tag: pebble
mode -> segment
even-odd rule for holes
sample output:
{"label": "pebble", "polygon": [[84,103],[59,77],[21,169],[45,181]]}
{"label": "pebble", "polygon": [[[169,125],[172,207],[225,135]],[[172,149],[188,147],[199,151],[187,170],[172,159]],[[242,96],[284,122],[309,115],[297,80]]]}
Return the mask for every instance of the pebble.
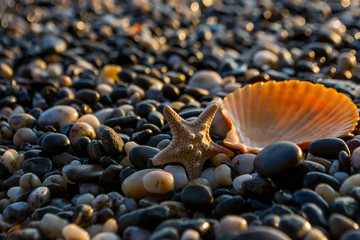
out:
{"label": "pebble", "polygon": [[309,144],[308,149],[311,154],[320,157],[328,159],[337,159],[338,156],[341,151],[346,151],[350,156],[350,151],[348,147],[344,141],[338,138],[325,138],[317,140]]}
{"label": "pebble", "polygon": [[90,236],[89,233],[79,226],[75,224],[67,224],[62,230],[62,234],[65,240],[90,240]]}
{"label": "pebble", "polygon": [[24,220],[29,216],[30,212],[29,204],[25,202],[14,202],[16,203],[12,203],[5,208],[2,214],[3,219],[7,222],[12,223],[19,223]]}
{"label": "pebble", "polygon": [[214,210],[215,216],[219,219],[228,215],[235,214],[240,214],[243,210],[244,212],[245,204],[245,200],[240,196],[233,196],[235,197],[230,197],[227,199],[223,200],[217,204]]}
{"label": "pebble", "polygon": [[67,150],[70,146],[70,141],[66,135],[57,133],[52,133],[45,135],[45,136],[41,141],[41,148],[43,152],[50,154],[56,155],[61,153]]}
{"label": "pebble", "polygon": [[76,122],[71,128],[69,135],[69,139],[72,145],[75,145],[76,141],[80,138],[83,137],[87,137],[90,139],[95,139],[95,132],[94,128],[90,125],[84,122]]}
{"label": "pebble", "polygon": [[8,119],[8,123],[14,132],[20,129],[21,128],[34,128],[37,122],[35,118],[31,115],[26,113],[20,113],[16,114],[12,114]]}
{"label": "pebble", "polygon": [[201,238],[201,237],[198,231],[188,228],[190,229],[186,229],[182,234],[180,240],[200,240]]}
{"label": "pebble", "polygon": [[257,155],[253,154],[245,153],[247,154],[240,154],[235,156],[231,161],[237,168],[239,172],[240,175],[246,174],[250,174],[254,169],[254,161]]}
{"label": "pebble", "polygon": [[215,233],[217,237],[221,237],[219,236],[229,233],[233,233],[237,234],[242,232],[246,230],[248,227],[247,221],[243,218],[239,216],[233,215],[227,215],[221,219],[219,223],[215,228]]}
{"label": "pebble", "polygon": [[354,230],[358,230],[359,228],[358,224],[351,219],[347,217],[337,213],[332,213],[334,214],[331,214],[328,221],[329,223],[329,228],[330,232],[335,238],[339,238],[347,231]]}
{"label": "pebble", "polygon": [[143,184],[146,191],[157,194],[165,194],[170,191],[174,189],[175,185],[174,179],[172,174],[165,171],[160,170],[162,171],[155,170],[148,173],[144,175],[143,180]]}
{"label": "pebble", "polygon": [[13,137],[13,142],[15,146],[19,147],[24,143],[30,143],[34,142],[37,138],[36,134],[35,133],[32,129],[28,128],[19,128],[15,133]]}
{"label": "pebble", "polygon": [[248,181],[246,180],[251,180],[253,177],[249,174],[244,174],[239,176],[234,179],[232,184],[233,184],[234,189],[238,191],[241,189],[242,189],[243,182]]}
{"label": "pebble", "polygon": [[286,214],[282,216],[281,215],[281,220],[279,224],[279,229],[286,233],[289,236],[293,239],[302,239],[311,229],[311,224],[303,218],[297,215],[290,214]]}
{"label": "pebble", "polygon": [[339,193],[332,188],[332,187],[327,184],[323,183],[319,184],[315,187],[315,192],[319,194],[329,205],[333,203],[336,198],[339,197]]}
{"label": "pebble", "polygon": [[171,173],[174,179],[175,186],[174,189],[180,189],[186,186],[189,182],[186,172],[184,167],[180,166],[172,165],[168,165],[164,167],[164,169],[165,171]]}
{"label": "pebble", "polygon": [[129,158],[132,164],[138,169],[145,169],[147,166],[148,160],[153,157],[158,153],[160,152],[160,150],[156,148],[144,145],[139,145],[141,146],[137,146],[133,147],[129,153]]}
{"label": "pebble", "polygon": [[177,229],[176,229],[172,227],[166,227],[154,232],[151,236],[149,240],[158,240],[162,239],[177,240],[180,238]]}
{"label": "pebble", "polygon": [[94,128],[92,129],[95,129],[96,130],[101,124],[99,120],[95,115],[91,114],[85,114],[83,115],[75,121],[78,122],[84,122],[88,124]]}
{"label": "pebble", "polygon": [[1,162],[6,166],[9,173],[13,173],[17,170],[21,168],[20,164],[18,157],[19,156],[17,151],[13,149],[9,149],[5,151],[0,159]]}
{"label": "pebble", "polygon": [[346,231],[341,237],[341,240],[356,240],[360,239],[360,231],[358,230],[350,230]]}
{"label": "pebble", "polygon": [[72,182],[83,183],[98,181],[104,169],[99,165],[88,164],[78,165],[72,164],[67,167],[68,168],[63,167],[63,174],[66,178]]}
{"label": "pebble", "polygon": [[105,151],[111,155],[120,155],[122,152],[124,147],[124,143],[120,136],[111,128],[105,126],[101,128],[100,133],[100,139],[102,142],[102,146],[104,147]]}
{"label": "pebble", "polygon": [[32,173],[36,175],[40,178],[52,170],[52,163],[51,159],[44,157],[32,157],[34,158],[30,158],[24,161],[23,166],[23,171],[26,173]]}
{"label": "pebble", "polygon": [[42,206],[50,199],[50,192],[49,188],[45,187],[38,187],[32,191],[27,200],[28,204],[29,202],[29,207],[32,209],[40,208]]}
{"label": "pebble", "polygon": [[351,159],[352,165],[354,168],[355,169],[360,169],[360,147],[357,148],[353,151]]}
{"label": "pebble", "polygon": [[65,126],[72,123],[75,123],[79,116],[78,112],[72,107],[68,106],[55,106],[48,109],[41,114],[38,120],[38,124],[40,129],[44,129],[46,125],[50,125],[54,127],[58,130],[59,130]]}
{"label": "pebble", "polygon": [[294,202],[298,204],[313,203],[319,207],[320,209],[326,213],[327,213],[329,209],[329,205],[320,195],[313,191],[309,189],[301,189],[294,192]]}
{"label": "pebble", "polygon": [[111,232],[116,233],[118,230],[118,226],[117,221],[113,218],[111,218],[107,220],[104,224],[102,230],[104,232]]}
{"label": "pebble", "polygon": [[26,174],[22,175],[19,181],[19,186],[25,191],[31,190],[41,186],[41,181],[39,178],[39,177],[32,173],[24,173]]}
{"label": "pebble", "polygon": [[90,239],[94,240],[120,240],[120,237],[114,233],[107,232],[104,232],[96,234],[93,238]]}
{"label": "pebble", "polygon": [[327,184],[336,190],[337,190],[340,188],[341,182],[335,178],[327,174],[316,172],[308,172],[303,179],[303,187],[313,189],[319,184],[321,183],[325,183]]}
{"label": "pebble", "polygon": [[343,182],[339,190],[340,195],[346,195],[348,190],[351,188],[356,186],[360,186],[360,174],[353,174]]}
{"label": "pebble", "polygon": [[271,227],[261,226],[256,226],[251,228],[250,228],[246,231],[238,234],[236,235],[236,239],[242,240],[249,239],[263,239],[282,240],[290,240],[291,238],[281,231]]}
{"label": "pebble", "polygon": [[326,240],[328,239],[321,230],[320,230],[316,228],[312,228],[306,235],[303,239],[306,240]]}
{"label": "pebble", "polygon": [[289,169],[295,168],[300,162],[303,158],[301,149],[296,145],[290,142],[277,142],[266,147],[261,151],[258,154],[254,160],[254,170],[260,175],[264,177],[270,177],[278,174]]}
{"label": "pebble", "polygon": [[55,239],[62,238],[62,229],[69,224],[69,221],[51,213],[46,213],[41,219],[39,223],[39,227],[41,231],[45,236],[46,238],[51,239]]}
{"label": "pebble", "polygon": [[199,71],[198,71],[190,78],[188,83],[190,87],[199,88],[205,89],[209,91],[217,87],[219,87],[223,84],[223,80],[219,74],[217,72],[208,70],[201,70]]}
{"label": "pebble", "polygon": [[331,212],[335,213],[339,213],[343,215],[353,219],[357,219],[359,216],[360,205],[359,204],[357,200],[350,196],[343,196],[335,199],[333,203],[330,206]]}
{"label": "pebble", "polygon": [[226,165],[224,164],[222,164],[215,168],[214,173],[215,179],[219,185],[228,186],[232,185],[231,169]]}
{"label": "pebble", "polygon": [[203,209],[209,207],[214,201],[214,199],[212,193],[208,188],[203,185],[197,184],[190,184],[184,188],[181,192],[181,200],[185,205],[191,209]]}

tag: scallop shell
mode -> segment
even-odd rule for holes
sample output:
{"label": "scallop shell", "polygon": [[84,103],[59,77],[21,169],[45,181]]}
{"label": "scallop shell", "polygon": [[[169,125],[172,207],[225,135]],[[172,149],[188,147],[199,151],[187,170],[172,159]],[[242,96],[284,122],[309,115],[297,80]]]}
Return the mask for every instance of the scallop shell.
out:
{"label": "scallop shell", "polygon": [[227,134],[224,140],[224,144],[229,147],[239,149],[243,152],[248,152],[257,153],[263,148],[272,143],[279,141],[290,141],[296,143],[303,149],[307,148],[308,144],[313,141],[321,138],[332,137],[338,137],[348,135],[355,127],[359,118],[359,114],[356,106],[348,97],[332,88],[327,88],[321,84],[314,84],[310,82],[292,80],[279,82],[271,81],[265,83],[261,82],[246,86],[233,92],[226,97],[221,106],[222,113],[231,129]]}

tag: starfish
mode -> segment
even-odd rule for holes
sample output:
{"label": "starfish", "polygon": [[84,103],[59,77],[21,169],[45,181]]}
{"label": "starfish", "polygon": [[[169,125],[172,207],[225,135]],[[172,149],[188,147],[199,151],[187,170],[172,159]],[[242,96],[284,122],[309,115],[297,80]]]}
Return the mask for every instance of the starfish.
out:
{"label": "starfish", "polygon": [[188,122],[179,116],[170,106],[166,105],[164,108],[163,113],[171,129],[172,137],[171,143],[164,149],[153,157],[152,162],[155,165],[160,165],[172,162],[177,162],[182,164],[185,168],[190,180],[200,177],[202,167],[205,161],[221,152],[232,157],[234,153],[228,149],[213,142],[209,135],[210,126],[219,105],[215,104],[210,104],[200,115],[195,121]]}

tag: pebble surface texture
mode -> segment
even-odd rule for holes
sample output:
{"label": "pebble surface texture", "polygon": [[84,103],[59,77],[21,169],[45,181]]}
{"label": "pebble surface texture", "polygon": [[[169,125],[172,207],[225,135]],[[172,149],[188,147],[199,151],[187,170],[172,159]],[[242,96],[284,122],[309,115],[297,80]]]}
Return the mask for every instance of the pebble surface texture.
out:
{"label": "pebble surface texture", "polygon": [[[0,239],[69,240],[156,240],[160,239],[201,240],[269,239],[278,240],[347,240],[360,239],[360,134],[358,125],[350,135],[337,138],[318,138],[316,131],[312,133],[315,140],[302,150],[292,142],[273,142],[255,155],[223,145],[230,128],[219,107],[227,95],[244,86],[258,82],[296,80],[321,84],[344,94],[360,108],[360,1],[290,0],[247,1],[243,0],[126,0],[50,1],[0,0]],[[250,120],[258,119],[263,131],[270,128],[263,117],[254,118],[249,111],[243,117]],[[292,98],[280,89],[277,94],[285,99]],[[305,122],[295,121],[297,130]],[[255,107],[260,111],[267,103]],[[345,116],[333,114],[339,120]],[[292,117],[288,110],[283,116]]]}

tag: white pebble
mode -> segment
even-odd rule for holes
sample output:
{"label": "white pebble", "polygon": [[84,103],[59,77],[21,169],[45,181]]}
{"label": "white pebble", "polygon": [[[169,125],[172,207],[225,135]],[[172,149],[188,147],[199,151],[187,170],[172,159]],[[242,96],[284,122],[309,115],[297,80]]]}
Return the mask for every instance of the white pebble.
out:
{"label": "white pebble", "polygon": [[253,178],[252,175],[248,174],[244,174],[244,175],[237,176],[233,181],[233,186],[235,190],[239,190],[243,188],[242,187],[243,182],[244,182]]}
{"label": "white pebble", "polygon": [[180,240],[200,240],[201,238],[199,232],[193,229],[186,229],[182,234]]}
{"label": "white pebble", "polygon": [[246,174],[251,174],[249,173],[253,172],[254,168],[253,166],[254,160],[256,156],[255,154],[251,154],[247,153],[248,154],[241,154],[237,155],[232,159],[232,163],[236,166],[240,174],[241,175]]}
{"label": "white pebble", "polygon": [[225,186],[230,186],[232,183],[231,173],[231,169],[226,165],[224,164],[222,164],[215,168],[214,172],[215,178],[218,183],[219,184]]}
{"label": "white pebble", "polygon": [[188,183],[189,181],[185,170],[182,166],[172,165],[168,165],[163,169],[167,172],[168,172],[172,174],[175,182],[175,189],[179,189],[185,187]]}
{"label": "white pebble", "polygon": [[202,171],[201,176],[203,178],[207,179],[208,181],[214,189],[218,187],[219,187],[219,183],[216,180],[214,172],[215,169],[212,167],[208,168],[206,168],[206,169]]}
{"label": "white pebble", "polygon": [[62,234],[65,240],[90,240],[90,236],[89,233],[79,226],[75,224],[69,224],[62,229]]}
{"label": "white pebble", "polygon": [[216,225],[215,229],[215,233],[217,237],[219,237],[224,234],[229,233],[239,233],[246,230],[248,226],[247,221],[243,218],[239,216],[233,215],[227,215],[221,219],[218,225]]}
{"label": "white pebble", "polygon": [[101,233],[100,233],[96,235],[91,239],[93,240],[120,240],[120,237],[114,233],[108,232],[103,232]]}
{"label": "white pebble", "polygon": [[7,191],[7,195],[11,201],[12,200],[14,202],[23,194],[27,192],[20,187],[16,186],[17,187],[12,187]]}
{"label": "white pebble", "polygon": [[51,213],[46,213],[42,218],[38,225],[41,230],[41,231],[45,236],[48,239],[58,239],[62,238],[62,230],[65,226],[69,224],[68,220],[61,218],[56,215]]}
{"label": "white pebble", "polygon": [[352,164],[355,169],[360,169],[360,147],[357,148],[353,151],[351,159],[352,159]]}

